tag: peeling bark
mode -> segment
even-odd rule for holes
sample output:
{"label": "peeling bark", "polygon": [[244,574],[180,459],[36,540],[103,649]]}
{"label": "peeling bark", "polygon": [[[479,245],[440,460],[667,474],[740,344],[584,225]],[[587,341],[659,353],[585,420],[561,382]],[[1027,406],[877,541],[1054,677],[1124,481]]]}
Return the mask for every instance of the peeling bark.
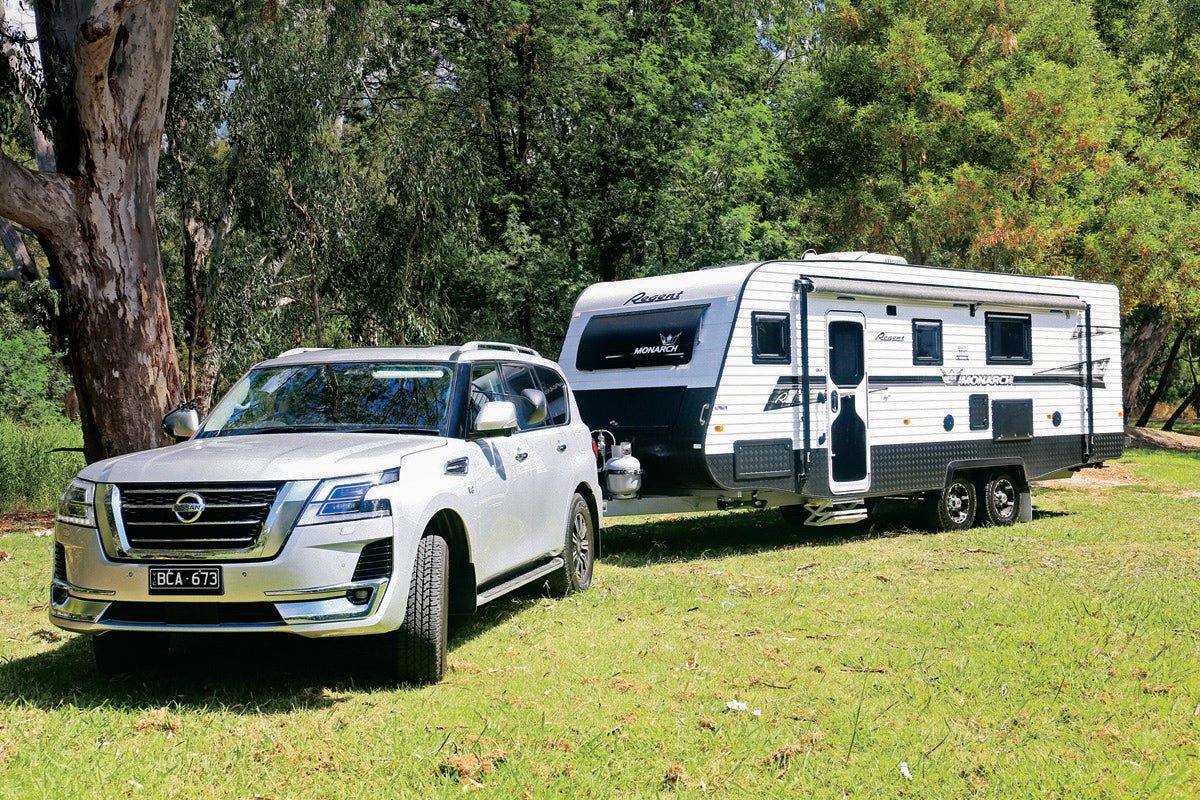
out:
{"label": "peeling bark", "polygon": [[57,171],[26,169],[0,152],[0,214],[34,231],[62,285],[61,322],[67,337],[67,356],[78,398],[87,461],[165,444],[159,425],[162,414],[180,398],[180,382],[160,257],[155,202],[158,165],[178,0],[39,0],[35,9],[46,85],[47,113]]}

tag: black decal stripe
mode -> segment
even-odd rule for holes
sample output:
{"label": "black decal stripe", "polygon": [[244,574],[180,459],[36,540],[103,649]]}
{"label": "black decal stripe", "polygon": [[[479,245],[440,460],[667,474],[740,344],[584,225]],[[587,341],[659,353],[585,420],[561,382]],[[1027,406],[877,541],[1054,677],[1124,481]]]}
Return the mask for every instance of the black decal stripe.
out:
{"label": "black decal stripe", "polygon": [[[1008,384],[982,382],[957,384],[945,382],[941,376],[867,376],[871,390],[894,386],[919,385],[936,385],[957,388],[998,388]],[[1064,384],[1082,386],[1086,386],[1086,379],[1082,376],[1052,375],[1037,375],[1021,376],[1013,376],[1013,384]],[[1093,378],[1093,387],[1101,389],[1106,388],[1103,379]]]}

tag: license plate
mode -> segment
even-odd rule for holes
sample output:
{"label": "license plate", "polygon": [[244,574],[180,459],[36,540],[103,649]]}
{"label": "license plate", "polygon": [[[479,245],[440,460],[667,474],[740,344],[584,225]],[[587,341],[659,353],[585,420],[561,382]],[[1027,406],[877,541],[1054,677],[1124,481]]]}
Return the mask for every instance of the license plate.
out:
{"label": "license plate", "polygon": [[150,566],[149,571],[149,594],[188,594],[219,595],[223,594],[222,568],[218,566],[186,567],[170,567]]}

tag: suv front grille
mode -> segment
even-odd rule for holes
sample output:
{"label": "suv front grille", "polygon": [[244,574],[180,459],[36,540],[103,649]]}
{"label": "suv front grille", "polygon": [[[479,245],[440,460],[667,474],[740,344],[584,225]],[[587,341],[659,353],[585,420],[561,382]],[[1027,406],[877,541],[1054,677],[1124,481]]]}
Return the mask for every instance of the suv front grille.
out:
{"label": "suv front grille", "polygon": [[282,619],[273,603],[265,602],[145,602],[117,601],[110,604],[101,620],[107,622],[113,621],[181,625],[210,625],[248,623],[281,623]]}
{"label": "suv front grille", "polygon": [[[231,550],[251,547],[258,541],[279,489],[280,484],[243,486],[209,486],[175,485],[165,486],[129,485],[120,487],[121,506],[120,513],[128,542],[132,548],[150,550]],[[177,515],[175,507],[180,501],[194,505]],[[197,514],[196,507],[202,504],[203,508]]]}

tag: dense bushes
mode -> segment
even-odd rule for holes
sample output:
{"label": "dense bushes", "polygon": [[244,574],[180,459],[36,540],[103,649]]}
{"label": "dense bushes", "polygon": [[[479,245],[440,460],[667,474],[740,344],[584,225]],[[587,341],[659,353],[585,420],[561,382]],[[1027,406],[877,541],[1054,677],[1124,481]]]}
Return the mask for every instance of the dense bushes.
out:
{"label": "dense bushes", "polygon": [[47,334],[41,327],[30,328],[24,315],[24,307],[14,285],[0,292],[0,512],[19,510],[46,510],[53,507],[57,497],[84,463],[79,452],[50,452],[58,448],[79,448],[83,442],[78,424],[67,419],[62,413],[63,399],[70,390],[70,380],[61,366]]}
{"label": "dense bushes", "polygon": [[20,425],[0,419],[0,512],[19,510],[44,510],[53,508],[58,496],[83,465],[82,453],[76,452],[50,452],[58,448],[79,448],[83,442],[78,426],[64,420],[54,423],[31,425]]}

